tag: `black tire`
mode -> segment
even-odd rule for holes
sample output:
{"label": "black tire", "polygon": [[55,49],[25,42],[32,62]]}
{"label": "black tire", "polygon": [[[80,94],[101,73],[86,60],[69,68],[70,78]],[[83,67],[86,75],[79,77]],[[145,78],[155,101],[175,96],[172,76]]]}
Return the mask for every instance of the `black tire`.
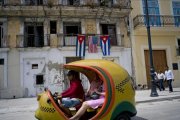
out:
{"label": "black tire", "polygon": [[118,115],[115,120],[131,120],[130,116],[128,114],[124,113],[123,113],[119,115]]}

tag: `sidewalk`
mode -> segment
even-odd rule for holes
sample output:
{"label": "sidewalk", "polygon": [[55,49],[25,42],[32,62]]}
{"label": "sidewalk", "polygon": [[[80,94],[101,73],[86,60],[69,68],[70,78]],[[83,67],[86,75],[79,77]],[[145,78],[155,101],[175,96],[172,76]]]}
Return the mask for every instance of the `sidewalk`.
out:
{"label": "sidewalk", "polygon": [[[36,110],[38,106],[38,101],[37,103],[36,97],[32,98],[27,98],[11,99],[0,99],[0,113],[2,113],[4,111],[9,110],[11,109],[12,111],[16,109],[16,110],[20,110],[21,111],[25,109],[29,109],[31,111]],[[166,89],[165,91],[161,91],[157,90],[157,91],[159,95],[158,97],[150,97],[151,90],[136,90],[136,94],[135,99],[136,99],[136,103],[142,103],[149,102],[162,101],[176,99],[180,99],[180,88],[173,88],[174,92],[170,93],[169,92],[167,88]],[[13,108],[15,109],[12,109]]]}
{"label": "sidewalk", "polygon": [[157,90],[159,96],[157,97],[150,97],[151,91],[152,90],[137,90],[136,93],[135,100],[136,98],[136,103],[142,103],[149,102],[162,101],[176,99],[180,99],[180,88],[173,88],[174,92],[170,93],[169,92],[167,87],[165,91],[161,91]]}

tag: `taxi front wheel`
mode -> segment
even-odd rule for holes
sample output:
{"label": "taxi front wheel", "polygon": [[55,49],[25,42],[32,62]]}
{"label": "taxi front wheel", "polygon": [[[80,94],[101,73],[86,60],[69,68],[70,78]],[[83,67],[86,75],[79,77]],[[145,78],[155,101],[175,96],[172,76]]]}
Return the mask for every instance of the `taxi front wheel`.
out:
{"label": "taxi front wheel", "polygon": [[124,113],[119,115],[118,115],[115,120],[131,120],[130,116],[128,114]]}

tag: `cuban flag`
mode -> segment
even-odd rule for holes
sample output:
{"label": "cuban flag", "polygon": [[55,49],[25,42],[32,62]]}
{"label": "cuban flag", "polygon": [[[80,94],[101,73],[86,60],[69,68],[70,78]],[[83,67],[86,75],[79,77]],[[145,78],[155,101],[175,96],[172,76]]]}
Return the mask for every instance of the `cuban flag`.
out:
{"label": "cuban flag", "polygon": [[85,36],[83,35],[79,35],[77,36],[76,49],[76,56],[80,57],[85,56]]}
{"label": "cuban flag", "polygon": [[108,35],[103,35],[105,36],[100,36],[100,44],[102,51],[103,55],[105,56],[110,55],[110,39]]}

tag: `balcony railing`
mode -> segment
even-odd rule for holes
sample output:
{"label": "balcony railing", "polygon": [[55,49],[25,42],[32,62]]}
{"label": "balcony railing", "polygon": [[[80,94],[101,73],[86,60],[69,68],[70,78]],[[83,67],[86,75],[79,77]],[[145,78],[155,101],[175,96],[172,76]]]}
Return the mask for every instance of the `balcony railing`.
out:
{"label": "balcony railing", "polygon": [[[58,34],[59,47],[60,46],[75,46],[76,44],[77,38],[77,34]],[[120,34],[118,34],[114,35],[116,34],[111,34],[110,36],[109,34],[110,42],[111,46],[124,46],[123,36]],[[100,36],[103,36],[103,34],[82,34],[86,36],[85,37],[86,46],[90,45],[89,44],[89,40],[92,39],[89,37],[93,37],[97,40],[97,44],[99,47],[100,43]]]}
{"label": "balcony railing", "polygon": [[[16,46],[17,48],[34,47],[41,47],[50,46],[50,36],[51,35],[47,34],[43,36],[26,35],[17,35],[16,38]],[[57,41],[58,46],[75,46],[77,41],[77,34],[57,34],[57,38],[58,42]],[[113,35],[109,35],[110,41],[111,46],[118,46],[122,47],[124,46],[124,42],[123,35],[119,34],[111,34]],[[86,47],[87,45],[88,47],[90,39],[93,39],[89,37],[91,37],[95,38],[97,42],[97,45],[100,46],[100,36],[104,36],[101,34],[84,34],[85,36]]]}
{"label": "balcony railing", "polygon": [[17,35],[16,42],[16,44],[18,48],[31,47],[41,47],[50,46],[50,35],[48,34],[46,35],[41,35],[37,36],[33,35]]}
{"label": "balcony railing", "polygon": [[58,4],[65,5],[77,5],[75,6],[79,5],[84,6],[82,5],[87,6],[95,7],[98,6],[115,7],[120,7],[124,8],[125,6],[125,8],[130,7],[131,3],[131,1],[129,0],[112,0],[114,1],[110,0],[74,0],[74,2],[70,2],[69,0],[60,0],[62,1]]}
{"label": "balcony railing", "polygon": [[[165,26],[172,26],[179,27],[180,25],[180,16],[176,16],[164,15],[149,15],[149,20],[150,26],[160,27]],[[146,15],[138,15],[133,19],[134,27],[135,29],[137,26],[144,25],[145,27],[146,23]]]}
{"label": "balcony railing", "polygon": [[18,3],[14,2],[13,2],[7,0],[1,4],[4,5],[18,5],[18,4],[21,5],[33,6],[35,5],[39,6],[43,5],[52,6],[56,5],[69,6],[88,6],[93,7],[100,6],[113,7],[130,8],[131,6],[131,0],[112,0],[114,1],[110,0],[58,0],[58,4],[54,2],[51,0],[21,0],[23,1],[19,4],[19,1]]}
{"label": "balcony railing", "polygon": [[1,41],[0,46],[0,48],[5,48],[9,47],[9,42],[10,38],[9,40],[10,36],[11,35],[4,35],[1,39],[0,43]]}

